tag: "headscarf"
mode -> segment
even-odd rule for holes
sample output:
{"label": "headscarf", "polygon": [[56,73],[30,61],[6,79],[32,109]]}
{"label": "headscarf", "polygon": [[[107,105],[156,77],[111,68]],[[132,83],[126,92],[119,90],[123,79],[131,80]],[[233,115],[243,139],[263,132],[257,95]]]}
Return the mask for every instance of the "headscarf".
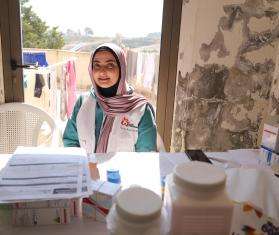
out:
{"label": "headscarf", "polygon": [[[114,44],[110,43],[104,43],[97,48],[91,55],[89,66],[88,68],[91,79],[98,104],[100,105],[103,110],[105,115],[103,125],[99,137],[96,150],[97,153],[105,153],[107,150],[108,141],[109,137],[116,115],[126,113],[144,105],[148,102],[143,96],[129,93],[129,87],[126,81],[126,68],[127,64],[124,52],[121,48]],[[103,47],[108,47],[108,51],[112,50],[114,52],[114,56],[117,56],[116,60],[118,59],[120,66],[120,78],[118,87],[116,95],[112,97],[105,97],[101,95],[95,82],[93,78],[92,70],[93,66],[92,65],[94,57],[100,48],[105,48]]]}

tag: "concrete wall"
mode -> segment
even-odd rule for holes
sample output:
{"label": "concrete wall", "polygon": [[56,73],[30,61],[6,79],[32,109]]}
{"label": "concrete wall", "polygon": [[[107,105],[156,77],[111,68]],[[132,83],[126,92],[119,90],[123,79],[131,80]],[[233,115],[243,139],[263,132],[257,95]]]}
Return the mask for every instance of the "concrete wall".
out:
{"label": "concrete wall", "polygon": [[49,65],[53,65],[57,63],[59,63],[66,60],[70,58],[76,58],[75,63],[76,72],[77,78],[77,86],[79,90],[88,90],[91,86],[91,82],[88,71],[88,66],[90,58],[90,53],[88,52],[72,52],[63,50],[43,49],[23,49],[23,51],[42,51],[46,52],[46,58]]}
{"label": "concrete wall", "polygon": [[[171,150],[184,152],[185,148],[210,150],[215,151],[236,148],[252,148],[257,146],[258,135],[261,131],[261,126],[264,118],[267,114],[271,87],[276,61],[277,40],[279,36],[279,28],[278,19],[279,1],[270,0],[184,0],[183,4],[179,51],[176,95],[172,142]],[[272,104],[273,112],[279,113],[279,94],[278,89],[273,89],[272,97],[274,97]],[[274,81],[278,88],[278,82]]]}

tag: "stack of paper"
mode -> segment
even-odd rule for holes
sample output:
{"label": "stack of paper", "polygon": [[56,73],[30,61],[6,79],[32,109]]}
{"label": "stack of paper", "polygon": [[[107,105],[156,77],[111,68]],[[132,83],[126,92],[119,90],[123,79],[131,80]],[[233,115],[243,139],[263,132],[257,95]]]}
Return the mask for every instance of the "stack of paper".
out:
{"label": "stack of paper", "polygon": [[0,202],[4,203],[41,200],[48,200],[65,198],[75,198],[87,196],[92,193],[91,182],[86,153],[82,148],[47,148],[19,147],[15,152],[5,167],[0,173]]}

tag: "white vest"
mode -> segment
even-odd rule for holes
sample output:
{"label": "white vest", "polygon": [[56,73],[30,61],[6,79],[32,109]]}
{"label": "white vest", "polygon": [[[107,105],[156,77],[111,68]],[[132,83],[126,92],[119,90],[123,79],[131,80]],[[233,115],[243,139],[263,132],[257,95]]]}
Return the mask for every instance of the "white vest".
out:
{"label": "white vest", "polygon": [[[141,119],[144,114],[146,105],[140,107],[127,113],[123,114],[116,115],[108,141],[107,152],[134,152],[136,143],[138,138],[138,125]],[[85,148],[88,154],[94,153],[95,149],[95,120],[96,100],[89,95],[84,100],[77,115],[76,123],[77,125],[77,129],[80,145],[81,147]]]}

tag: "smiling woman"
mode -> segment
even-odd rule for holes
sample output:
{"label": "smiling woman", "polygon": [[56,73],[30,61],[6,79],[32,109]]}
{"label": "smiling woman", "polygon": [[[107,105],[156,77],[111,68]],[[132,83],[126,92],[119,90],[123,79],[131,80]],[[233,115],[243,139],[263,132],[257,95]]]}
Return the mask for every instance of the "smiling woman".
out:
{"label": "smiling woman", "polygon": [[108,88],[114,85],[118,82],[120,73],[119,64],[119,62],[117,62],[117,57],[114,56],[112,52],[106,50],[109,50],[105,48],[102,49],[98,50],[98,51],[95,55],[93,60],[92,67],[93,78],[96,84],[101,88]]}
{"label": "smiling woman", "polygon": [[93,89],[87,97],[80,97],[75,106],[72,116],[68,121],[63,137],[63,142],[66,147],[84,147],[89,155],[95,152],[105,153],[108,152],[127,152],[138,151],[136,152],[156,151],[157,133],[153,108],[144,97],[134,93],[132,88],[126,82],[126,60],[123,49],[114,44],[109,43],[100,45],[92,54],[88,69],[92,81]]}
{"label": "smiling woman", "polygon": [[[63,0],[59,1],[53,0],[46,1],[40,0],[1,0],[0,15],[0,31],[2,39],[2,63],[4,87],[5,102],[17,102],[28,101],[25,96],[24,91],[26,87],[31,88],[23,77],[22,43],[27,31],[21,31],[22,11],[20,11],[20,2],[30,9],[29,13],[35,14],[50,27],[57,26],[59,31],[64,31],[63,36],[70,35],[73,39],[78,35],[77,44],[83,43],[83,38],[93,41],[86,49],[91,50],[96,48],[96,43],[111,41],[126,46],[129,50],[125,49],[130,66],[127,70],[127,77],[130,83],[134,85],[137,92],[140,92],[152,102],[157,112],[157,122],[159,131],[169,151],[171,137],[176,80],[179,36],[182,0],[174,1],[170,0],[138,1],[121,0],[117,1],[109,0],[104,1],[96,0],[83,0],[79,2]],[[78,56],[76,68],[79,93],[86,89],[88,78],[84,72],[84,60],[88,61],[84,53],[80,54],[58,50],[45,50],[46,56],[49,65],[60,64],[59,58],[64,58],[71,55]],[[59,98],[61,93],[53,93],[54,101],[64,100]],[[123,123],[130,123],[133,127],[135,121],[122,118]],[[44,51],[44,49],[36,49],[24,48],[31,52]],[[40,40],[46,39],[40,33],[40,29],[36,29]],[[83,30],[89,27],[93,30],[89,33],[84,34]],[[61,10],[66,8],[68,12],[61,17]],[[59,81],[63,76],[58,75],[52,81]],[[49,88],[50,84],[46,80],[44,89]],[[71,42],[67,42],[70,46],[64,50],[72,48]],[[145,87],[136,87],[136,82]],[[146,55],[148,51],[157,55]],[[30,26],[33,16],[26,25]],[[160,61],[157,52],[160,47]],[[91,9],[106,9],[100,11]],[[62,103],[56,107],[63,107]],[[122,14],[124,8],[126,14]],[[51,89],[57,89],[53,85]],[[128,124],[125,128],[131,128]],[[160,34],[161,24],[162,29]]]}

